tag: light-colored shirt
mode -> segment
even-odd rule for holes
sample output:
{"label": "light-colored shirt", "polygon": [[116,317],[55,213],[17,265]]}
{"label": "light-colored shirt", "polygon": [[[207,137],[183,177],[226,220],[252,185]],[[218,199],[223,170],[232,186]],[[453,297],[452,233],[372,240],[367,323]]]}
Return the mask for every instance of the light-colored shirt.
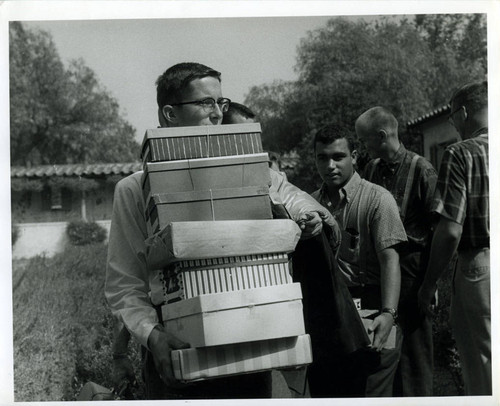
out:
{"label": "light-colored shirt", "polygon": [[396,246],[407,241],[406,233],[400,218],[398,209],[395,199],[387,190],[382,187],[361,179],[358,173],[354,172],[353,176],[340,191],[340,200],[337,207],[333,207],[327,192],[327,188],[325,184],[311,195],[333,214],[341,229],[342,239],[337,255],[337,260],[342,273],[348,286],[373,285],[380,285],[381,279],[381,271],[377,253],[387,248]]}
{"label": "light-colored shirt", "polygon": [[[162,275],[162,271],[147,270],[146,261],[146,248],[145,241],[148,237],[145,216],[145,206],[141,186],[142,172],[138,172],[118,182],[115,189],[112,220],[109,238],[105,293],[106,298],[114,315],[123,321],[127,328],[140,344],[147,347],[147,341],[152,329],[160,322],[154,307],[164,302]],[[330,213],[309,195],[288,182],[281,174],[269,169],[271,178],[270,197],[274,204],[283,204],[292,219],[296,221],[300,219],[302,215],[308,212],[318,212],[325,222],[338,232],[338,227]]]}

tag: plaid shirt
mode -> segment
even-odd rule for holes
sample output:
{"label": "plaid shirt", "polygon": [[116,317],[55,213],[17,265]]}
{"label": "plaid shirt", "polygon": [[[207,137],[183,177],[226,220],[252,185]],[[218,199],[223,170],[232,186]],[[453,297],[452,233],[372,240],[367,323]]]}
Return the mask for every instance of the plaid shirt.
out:
{"label": "plaid shirt", "polygon": [[[394,196],[406,231],[409,243],[409,249],[419,251],[423,249],[429,241],[431,226],[431,209],[437,178],[437,174],[432,164],[422,157],[408,150],[402,144],[394,157],[389,163],[379,159],[372,160],[366,165],[363,176],[366,180],[384,187]],[[414,171],[411,170],[412,162],[415,158]]]}
{"label": "plaid shirt", "polygon": [[432,208],[442,216],[464,226],[458,250],[489,247],[489,173],[488,140],[487,128],[483,128],[474,133],[472,138],[453,144],[445,150],[439,172],[438,180]]}

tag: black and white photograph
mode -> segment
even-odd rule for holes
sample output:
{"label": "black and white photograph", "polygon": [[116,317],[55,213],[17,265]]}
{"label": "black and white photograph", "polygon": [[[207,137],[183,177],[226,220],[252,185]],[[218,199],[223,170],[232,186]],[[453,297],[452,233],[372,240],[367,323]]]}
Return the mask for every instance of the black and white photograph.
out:
{"label": "black and white photograph", "polygon": [[499,1],[217,1],[95,1],[7,1],[0,3],[1,102],[2,180],[2,333],[0,337],[0,404],[44,402],[169,400],[167,404],[271,404],[398,405],[499,404],[498,299],[490,294],[500,284],[498,273],[489,271],[497,256],[489,246],[497,241],[498,139],[489,143],[489,128],[499,132]]}

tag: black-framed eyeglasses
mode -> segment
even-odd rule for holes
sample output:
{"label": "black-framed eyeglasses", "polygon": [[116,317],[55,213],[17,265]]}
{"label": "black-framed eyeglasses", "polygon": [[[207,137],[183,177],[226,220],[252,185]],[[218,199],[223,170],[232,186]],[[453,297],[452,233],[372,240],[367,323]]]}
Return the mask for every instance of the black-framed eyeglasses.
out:
{"label": "black-framed eyeglasses", "polygon": [[200,106],[205,109],[210,111],[215,109],[215,105],[217,104],[222,112],[223,113],[227,112],[230,104],[231,100],[227,98],[220,98],[216,100],[210,97],[200,100],[190,101],[186,102],[176,103],[170,104],[173,106],[177,106],[191,104],[195,104]]}

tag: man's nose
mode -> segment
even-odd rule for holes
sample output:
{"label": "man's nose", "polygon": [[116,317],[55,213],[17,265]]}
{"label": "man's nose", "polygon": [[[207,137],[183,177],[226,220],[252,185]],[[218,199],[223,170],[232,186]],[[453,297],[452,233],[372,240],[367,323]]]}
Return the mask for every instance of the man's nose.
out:
{"label": "man's nose", "polygon": [[218,103],[215,103],[212,114],[216,117],[218,118],[222,118],[223,115],[222,108]]}
{"label": "man's nose", "polygon": [[329,169],[334,169],[336,166],[335,161],[333,159],[329,159],[331,160],[328,160],[328,165],[327,165]]}

